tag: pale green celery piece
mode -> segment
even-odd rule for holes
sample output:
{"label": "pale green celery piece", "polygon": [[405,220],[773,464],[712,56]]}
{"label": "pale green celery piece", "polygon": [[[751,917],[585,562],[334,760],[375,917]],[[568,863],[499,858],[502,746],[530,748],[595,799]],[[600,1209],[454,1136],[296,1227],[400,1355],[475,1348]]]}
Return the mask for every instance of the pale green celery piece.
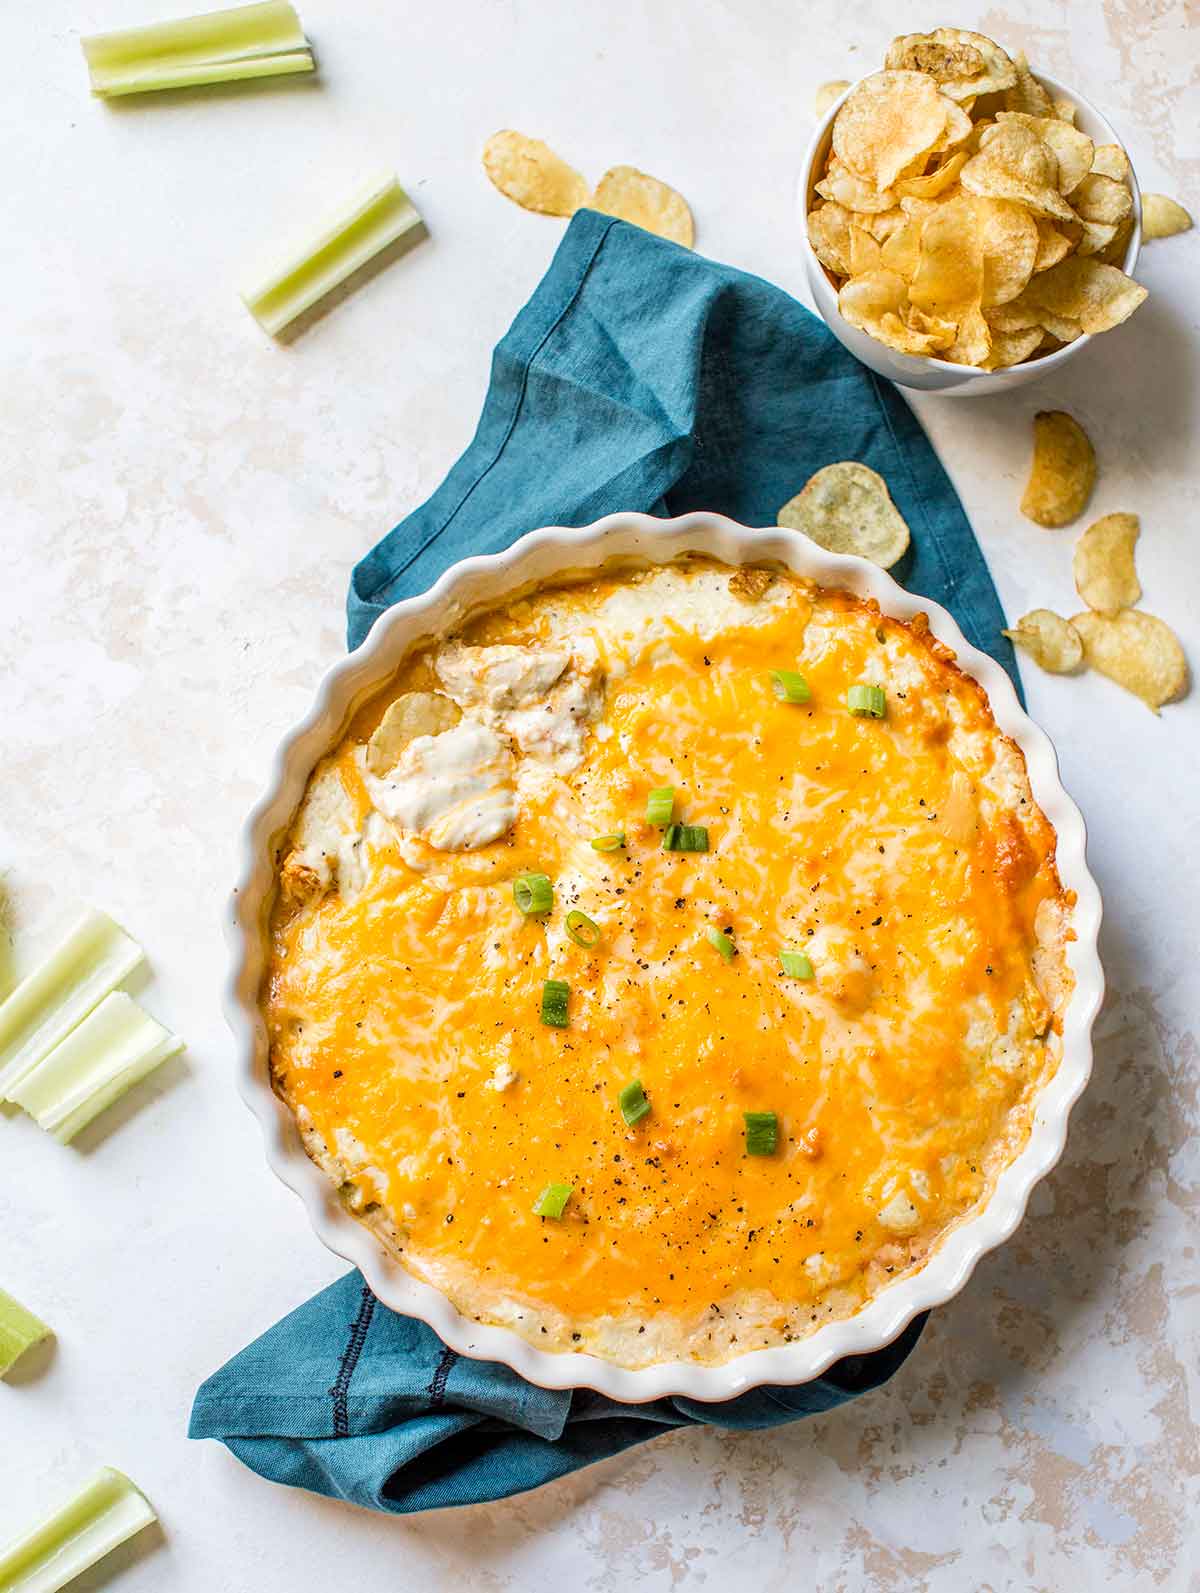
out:
{"label": "pale green celery piece", "polygon": [[89,909],[73,928],[63,943],[0,1004],[0,1099],[12,1099],[12,1089],[66,1037],[108,993],[129,976],[142,960],[142,949],[104,913]]}
{"label": "pale green celery piece", "polygon": [[312,54],[294,7],[286,0],[269,1],[141,27],[87,37],[81,40],[94,94],[109,97],[215,82],[310,71],[314,69]]}
{"label": "pale green celery piece", "polygon": [[64,1506],[0,1553],[0,1590],[4,1593],[55,1593],[158,1518],[141,1491],[123,1473],[105,1466]]}
{"label": "pale green celery piece", "polygon": [[37,1317],[0,1288],[0,1377],[4,1376],[28,1349],[50,1336],[51,1330]]}
{"label": "pale green celery piece", "polygon": [[381,174],[366,183],[304,243],[296,247],[259,281],[242,289],[242,299],[263,328],[273,336],[390,245],[424,224],[394,174]]}
{"label": "pale green celery piece", "polygon": [[33,1116],[41,1127],[64,1143],[166,1059],[183,1049],[183,1040],[167,1031],[124,992],[112,993],[12,1089],[11,1098]]}

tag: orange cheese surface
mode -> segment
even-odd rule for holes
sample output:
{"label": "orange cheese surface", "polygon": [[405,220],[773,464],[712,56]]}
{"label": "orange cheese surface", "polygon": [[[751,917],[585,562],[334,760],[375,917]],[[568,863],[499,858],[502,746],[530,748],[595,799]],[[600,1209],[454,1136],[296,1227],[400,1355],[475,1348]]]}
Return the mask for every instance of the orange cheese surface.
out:
{"label": "orange cheese surface", "polygon": [[[467,628],[465,644],[568,645],[602,684],[576,767],[519,779],[516,819],[503,836],[470,850],[440,851],[383,825],[357,891],[333,885],[313,900],[278,905],[266,1005],[275,1083],[348,1196],[416,1272],[442,1286],[466,1314],[509,1323],[543,1346],[593,1348],[631,1364],[668,1353],[713,1360],[797,1336],[856,1309],[974,1209],[1025,1139],[1036,1093],[1055,1065],[1054,1003],[1035,978],[1039,909],[1060,900],[1052,831],[1030,797],[1019,753],[996,730],[984,697],[931,640],[850,597],[780,576],[765,597],[724,607],[719,625],[672,620],[667,592],[653,642],[621,641],[590,621],[631,577],[613,576],[523,602]],[[332,762],[355,823],[371,810],[361,744],[397,693],[437,684],[428,648],[359,716]],[[709,852],[672,854],[644,818],[648,791],[673,785],[677,819],[708,827]],[[547,918],[524,918],[513,903],[513,878],[527,869],[550,876],[556,897]],[[776,1112],[780,1142],[774,1155],[746,1154],[743,1113]],[[885,686],[886,719],[852,717],[845,692],[855,682]],[[539,1021],[544,980],[570,983],[568,1027]],[[769,677],[775,667],[802,670],[812,693],[807,705],[780,702]],[[652,1111],[630,1129],[617,1108],[620,1088],[638,1078]],[[551,1181],[573,1189],[561,1221],[535,1216],[533,1204]],[[594,949],[574,945],[563,925],[579,906],[601,929]],[[806,951],[814,978],[784,977],[780,949]],[[727,963],[704,935],[708,927],[729,933],[737,954]],[[588,841],[623,831],[624,848],[600,854]]]}

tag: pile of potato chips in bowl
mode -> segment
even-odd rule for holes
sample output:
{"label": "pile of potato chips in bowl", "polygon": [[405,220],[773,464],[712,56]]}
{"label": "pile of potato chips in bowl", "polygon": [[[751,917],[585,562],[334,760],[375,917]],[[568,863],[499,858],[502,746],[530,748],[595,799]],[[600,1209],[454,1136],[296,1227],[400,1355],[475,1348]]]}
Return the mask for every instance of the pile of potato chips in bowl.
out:
{"label": "pile of potato chips in bowl", "polygon": [[1055,353],[1125,321],[1147,294],[1129,275],[1138,250],[1140,209],[1137,188],[1126,154],[1099,113],[979,33],[941,28],[894,39],[882,70],[857,83],[817,131],[803,178],[812,287],[820,310],[838,337],[866,364],[907,385],[993,391]]}

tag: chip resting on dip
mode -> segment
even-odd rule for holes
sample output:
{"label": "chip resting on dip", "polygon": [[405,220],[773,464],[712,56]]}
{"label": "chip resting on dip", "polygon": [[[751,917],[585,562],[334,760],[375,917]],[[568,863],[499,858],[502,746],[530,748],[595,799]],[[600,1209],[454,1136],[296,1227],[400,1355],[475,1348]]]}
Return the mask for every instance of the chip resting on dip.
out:
{"label": "chip resting on dip", "polygon": [[697,559],[648,569],[619,569],[534,590],[417,647],[318,764],[279,851],[270,966],[262,994],[274,1086],[346,1205],[410,1271],[442,1291],[465,1317],[507,1327],[543,1349],[587,1351],[630,1369],[673,1358],[711,1364],[810,1335],[923,1265],[950,1232],[977,1212],[1028,1138],[1037,1096],[1060,1062],[1071,901],[1055,870],[1055,832],[1033,799],[1021,751],[996,726],[985,696],[923,622],[887,618],[870,602],[787,573]]}

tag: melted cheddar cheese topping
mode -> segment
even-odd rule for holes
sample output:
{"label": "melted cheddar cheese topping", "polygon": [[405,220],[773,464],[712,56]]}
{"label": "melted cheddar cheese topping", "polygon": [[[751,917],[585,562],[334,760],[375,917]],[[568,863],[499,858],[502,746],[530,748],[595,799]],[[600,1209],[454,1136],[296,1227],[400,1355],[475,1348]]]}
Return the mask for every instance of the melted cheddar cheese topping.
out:
{"label": "melted cheddar cheese topping", "polygon": [[[1020,751],[996,729],[984,695],[919,622],[903,625],[849,594],[700,561],[541,590],[414,654],[318,768],[284,849],[265,1004],[274,1083],[348,1203],[417,1274],[444,1290],[465,1315],[510,1326],[544,1348],[589,1350],[630,1366],[676,1357],[713,1362],[803,1335],[858,1308],[976,1210],[1025,1140],[1037,1094],[1057,1063],[1069,911],[1054,868],[1054,833],[1031,796]],[[391,701],[413,691],[451,697],[457,723],[405,746],[392,769],[373,769],[366,748]],[[644,817],[648,792],[671,785],[679,820],[708,827],[708,852],[670,853]],[[549,875],[556,895],[548,916],[526,919],[514,906],[513,879],[527,870]],[[775,1112],[780,1138],[774,1155],[746,1155],[744,1112]],[[852,717],[845,693],[856,682],[885,688],[884,719]],[[570,984],[568,1027],[540,1021],[545,980]],[[773,668],[802,671],[811,700],[783,703],[771,687]],[[535,1216],[533,1205],[548,1182],[573,1189],[560,1220]],[[652,1110],[628,1128],[617,1095],[636,1077]],[[594,948],[575,945],[564,925],[574,907],[600,927]],[[806,953],[813,979],[785,977],[781,949]],[[724,930],[737,950],[727,962],[705,935]],[[599,853],[590,839],[618,831],[625,847]]]}

